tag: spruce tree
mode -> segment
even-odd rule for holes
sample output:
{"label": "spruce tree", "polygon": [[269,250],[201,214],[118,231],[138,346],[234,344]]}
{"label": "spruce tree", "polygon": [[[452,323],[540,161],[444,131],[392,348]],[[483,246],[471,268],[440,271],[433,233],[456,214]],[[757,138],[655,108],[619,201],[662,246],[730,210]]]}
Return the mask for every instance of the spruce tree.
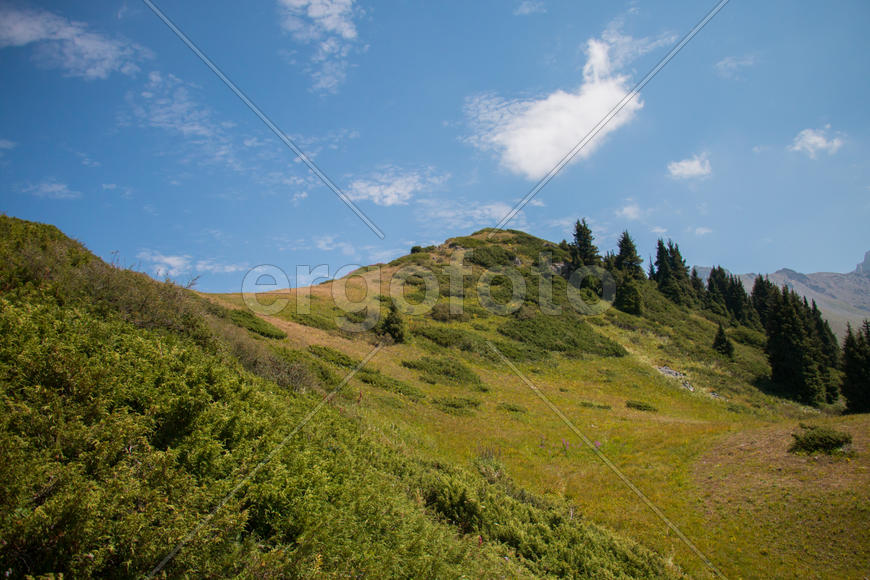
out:
{"label": "spruce tree", "polygon": [[819,365],[819,355],[812,338],[808,333],[801,310],[802,303],[797,295],[784,286],[781,300],[769,311],[767,330],[768,338],[766,350],[771,368],[772,381],[784,389],[787,395],[807,404],[817,405],[827,400],[826,378]]}
{"label": "spruce tree", "polygon": [[618,241],[618,252],[615,259],[615,267],[631,278],[642,279],[644,275],[643,270],[641,265],[643,261],[638,255],[636,245],[626,230],[621,235]]}
{"label": "spruce tree", "polygon": [[722,354],[732,359],[734,352],[734,348],[733,344],[727,336],[724,329],[723,325],[719,322],[718,330],[713,343],[713,349]]}
{"label": "spruce tree", "polygon": [[614,301],[614,307],[624,312],[635,315],[641,315],[643,312],[643,300],[636,280],[623,274],[621,283],[618,284]]}
{"label": "spruce tree", "polygon": [[571,252],[572,265],[575,269],[584,266],[596,266],[601,264],[601,257],[598,252],[598,248],[594,244],[594,236],[584,217],[582,220],[578,220],[575,225],[574,241],[570,248]]}
{"label": "spruce tree", "polygon": [[375,328],[376,334],[390,337],[394,343],[401,343],[405,341],[405,323],[394,301],[391,300],[389,304],[387,314],[378,324]]}
{"label": "spruce tree", "polygon": [[846,400],[846,410],[851,413],[865,413],[870,412],[870,321],[865,320],[862,326],[857,332],[853,332],[851,326],[847,326],[847,334],[844,340],[842,355],[842,368],[844,375],[841,390]]}

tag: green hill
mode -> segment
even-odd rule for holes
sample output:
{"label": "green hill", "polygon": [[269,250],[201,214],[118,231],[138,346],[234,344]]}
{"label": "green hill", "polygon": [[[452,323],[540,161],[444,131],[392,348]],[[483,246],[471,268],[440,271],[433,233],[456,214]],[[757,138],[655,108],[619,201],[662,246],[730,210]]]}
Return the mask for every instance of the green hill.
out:
{"label": "green hill", "polygon": [[[594,292],[559,275],[566,249],[520,232],[478,232],[312,288],[255,296],[203,295],[104,263],[52,227],[0,216],[0,463],[0,570],[13,577],[45,575],[143,577],[173,554],[159,574],[169,577],[570,577],[619,578],[711,576],[710,568],[631,491],[535,392],[528,380],[727,577],[859,577],[870,565],[870,472],[868,415],[836,416],[837,405],[812,408],[778,397],[770,385],[764,333],[707,310],[673,304],[649,280],[636,282],[644,314],[629,315],[597,300]],[[794,455],[787,451],[799,422],[835,427],[852,435],[852,451],[839,456]],[[391,280],[415,314],[399,315],[406,340],[393,344],[380,323],[390,308]],[[733,359],[712,349],[720,321],[735,348]],[[285,307],[267,316],[250,301]],[[356,312],[346,313],[335,297],[347,297]],[[527,290],[514,296],[515,283]]]}
{"label": "green hill", "polygon": [[[158,574],[173,577],[532,577],[561,576],[615,578],[679,576],[678,569],[659,555],[577,515],[567,502],[535,495],[516,485],[494,455],[473,462],[442,463],[406,445],[393,429],[370,423],[354,409],[356,382],[318,409],[325,393],[341,385],[345,359],[323,357],[326,351],[294,349],[274,326],[207,301],[187,290],[106,264],[52,227],[4,217],[0,219],[0,461],[0,568],[6,576],[143,577],[153,570],[181,541],[185,542]],[[396,401],[414,404],[409,385],[371,371],[358,375],[376,388],[398,393]]]}

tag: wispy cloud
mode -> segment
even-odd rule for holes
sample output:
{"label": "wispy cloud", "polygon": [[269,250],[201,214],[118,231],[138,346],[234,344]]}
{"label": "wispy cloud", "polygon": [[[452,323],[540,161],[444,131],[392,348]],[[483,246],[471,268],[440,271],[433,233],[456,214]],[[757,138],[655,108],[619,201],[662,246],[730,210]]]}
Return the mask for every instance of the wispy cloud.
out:
{"label": "wispy cloud", "polygon": [[[512,209],[512,205],[502,202],[487,202],[477,203],[460,200],[451,200],[428,198],[419,199],[417,210],[417,219],[422,223],[452,230],[464,230],[483,225],[491,225],[501,219],[506,213]],[[523,212],[519,212],[512,222],[517,227],[521,229],[527,226]]]}
{"label": "wispy cloud", "polygon": [[516,7],[513,12],[514,15],[523,16],[538,13],[546,13],[546,7],[543,1],[537,0],[522,0]]}
{"label": "wispy cloud", "polygon": [[149,50],[135,43],[121,39],[110,38],[99,33],[90,31],[85,23],[72,21],[47,11],[18,8],[3,3],[0,7],[0,48],[34,46],[33,59],[43,67],[64,69],[66,75],[88,79],[106,79],[113,73],[132,75],[139,71],[139,63],[153,56]]}
{"label": "wispy cloud", "polygon": [[[506,169],[531,179],[541,178],[596,125],[629,91],[629,77],[619,71],[635,58],[670,42],[672,37],[636,39],[621,32],[621,21],[614,21],[599,38],[589,39],[586,44],[587,58],[580,87],[573,91],[558,90],[541,98],[531,99],[505,99],[491,94],[475,96],[466,100],[465,111],[473,132],[467,141],[481,150],[495,152]],[[644,105],[639,98],[633,98],[573,160],[588,158],[609,134],[630,122]]]}
{"label": "wispy cloud", "polygon": [[844,142],[840,136],[833,136],[829,138],[828,135],[831,126],[829,124],[821,129],[804,129],[797,135],[788,149],[792,151],[806,153],[810,158],[815,159],[818,152],[822,151],[832,155],[838,151],[842,146]]}
{"label": "wispy cloud", "polygon": [[75,190],[71,190],[67,184],[60,182],[52,177],[37,184],[30,184],[22,188],[23,192],[40,198],[64,200],[81,198],[81,193]]}
{"label": "wispy cloud", "polygon": [[363,13],[362,9],[354,5],[354,0],[278,0],[278,5],[282,28],[291,34],[297,42],[313,46],[314,52],[310,57],[307,69],[313,81],[312,89],[316,92],[325,93],[334,93],[345,80],[348,66],[348,57],[355,46],[358,38],[355,19]]}
{"label": "wispy cloud", "polygon": [[429,191],[433,188],[444,183],[449,176],[436,174],[432,168],[427,168],[423,170],[405,170],[392,166],[387,166],[380,170],[358,179],[353,180],[350,184],[347,191],[348,196],[355,201],[364,200],[369,200],[378,205],[386,206],[407,204],[415,194],[425,191]]}
{"label": "wispy cloud", "polygon": [[694,230],[694,234],[698,236],[702,236],[707,235],[713,232],[713,230],[707,227],[696,227]]}
{"label": "wispy cloud", "polygon": [[[197,88],[174,75],[152,70],[144,87],[138,92],[128,92],[126,98],[130,113],[139,126],[160,129],[185,138],[181,143],[191,146],[186,152],[185,162],[195,159],[208,163],[223,165],[235,171],[246,170],[239,156],[240,147],[231,136],[232,124],[222,123],[215,119],[212,110],[194,96]],[[121,118],[121,124],[129,124],[130,118]]]}
{"label": "wispy cloud", "polygon": [[745,69],[756,65],[756,58],[752,55],[747,55],[741,57],[729,56],[722,59],[715,64],[715,68],[717,73],[724,78],[735,79],[741,79],[741,72]]}
{"label": "wispy cloud", "polygon": [[325,251],[332,251],[339,250],[346,256],[351,256],[356,254],[356,249],[352,244],[337,240],[337,236],[333,235],[327,235],[314,238],[316,248]]}
{"label": "wispy cloud", "polygon": [[708,177],[712,172],[712,168],[706,152],[686,159],[669,163],[667,167],[669,174],[676,179],[694,179]]}
{"label": "wispy cloud", "polygon": [[615,212],[617,216],[629,220],[637,220],[641,218],[643,212],[640,207],[637,203],[632,202],[627,204],[620,208]]}
{"label": "wispy cloud", "polygon": [[137,258],[149,264],[150,271],[157,277],[164,277],[168,276],[173,277],[189,272],[191,267],[191,256],[186,254],[182,255],[168,255],[152,250],[144,250],[137,253]]}
{"label": "wispy cloud", "polygon": [[666,228],[659,226],[654,226],[651,230],[652,233],[660,234],[664,234],[668,231]]}
{"label": "wispy cloud", "polygon": [[213,259],[195,260],[188,254],[182,254],[168,255],[154,250],[146,249],[137,253],[137,258],[147,264],[150,272],[155,276],[160,278],[167,277],[175,277],[192,273],[204,273],[219,274],[240,272],[246,270],[247,266],[243,264],[222,263]]}
{"label": "wispy cloud", "polygon": [[2,159],[7,151],[11,150],[17,147],[17,143],[7,139],[0,139],[0,159]]}

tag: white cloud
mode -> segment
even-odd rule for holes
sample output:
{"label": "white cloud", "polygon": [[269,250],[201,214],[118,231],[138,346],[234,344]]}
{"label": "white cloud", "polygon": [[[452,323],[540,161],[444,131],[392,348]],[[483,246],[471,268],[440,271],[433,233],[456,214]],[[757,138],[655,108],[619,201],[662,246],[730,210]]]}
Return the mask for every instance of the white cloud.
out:
{"label": "white cloud", "polygon": [[208,259],[210,260],[200,260],[196,262],[195,269],[198,272],[211,273],[215,274],[241,272],[247,269],[247,266],[243,264],[226,264],[217,262],[214,260]]}
{"label": "white cloud", "polygon": [[678,179],[686,179],[701,178],[709,176],[712,172],[712,168],[706,154],[700,154],[684,160],[669,163],[667,167],[671,177]]}
{"label": "white cloud", "polygon": [[217,124],[212,121],[210,110],[201,106],[191,97],[189,87],[180,79],[173,74],[164,75],[157,71],[152,71],[148,76],[148,81],[143,90],[136,95],[130,94],[128,98],[137,119],[143,124],[153,127],[177,132],[186,137],[212,137],[219,132]]}
{"label": "white cloud", "polygon": [[707,227],[696,227],[694,230],[695,235],[700,236],[706,235],[711,233],[714,231],[713,230]]}
{"label": "white cloud", "polygon": [[142,46],[125,40],[113,39],[89,30],[84,23],[72,21],[48,11],[21,9],[0,4],[0,49],[10,47],[24,47],[32,44],[35,48],[34,57],[37,63],[50,68],[62,68],[68,76],[81,77],[89,80],[106,78],[116,72],[131,76],[139,71],[139,62],[152,57],[151,52]]}
{"label": "white cloud", "polygon": [[194,261],[189,254],[167,255],[157,251],[145,249],[139,252],[137,258],[147,263],[150,270],[156,277],[176,277],[190,272],[217,274],[232,273],[246,270],[248,266],[241,264],[232,264],[222,263],[213,259],[198,260]]}
{"label": "white cloud", "polygon": [[512,14],[519,16],[528,15],[538,13],[546,13],[546,6],[541,0],[522,0],[517,6]]}
{"label": "white cloud", "polygon": [[391,166],[387,166],[381,170],[364,177],[352,181],[347,192],[348,196],[355,201],[364,200],[370,200],[376,204],[384,206],[399,205],[406,205],[413,196],[422,191],[427,191],[443,183],[449,176],[435,174],[431,167],[424,170],[404,170]]}
{"label": "white cloud", "polygon": [[643,212],[637,203],[629,203],[621,208],[615,212],[617,216],[630,220],[639,220]]}
{"label": "white cloud", "polygon": [[356,250],[354,246],[346,242],[336,241],[337,236],[331,235],[326,235],[314,239],[316,248],[325,251],[329,251],[340,250],[345,256],[351,256],[356,254]]}
{"label": "white cloud", "polygon": [[297,42],[314,46],[314,51],[307,69],[314,83],[312,87],[314,91],[324,93],[334,93],[345,80],[348,66],[348,57],[356,42],[358,35],[355,22],[355,18],[362,14],[362,10],[354,5],[354,0],[278,0],[282,28],[291,34]]}
{"label": "white cloud", "polygon": [[660,226],[656,226],[651,229],[652,234],[653,233],[660,234],[666,234],[668,230],[665,228]]}
{"label": "white cloud", "polygon": [[[617,72],[630,61],[670,41],[670,37],[655,39],[635,39],[620,32],[618,21],[611,24],[599,39],[589,39],[586,46],[587,61],[583,69],[583,83],[574,91],[558,90],[542,98],[507,100],[494,95],[480,95],[467,99],[465,109],[473,133],[467,141],[481,150],[494,152],[499,156],[502,166],[513,172],[534,180],[543,177],[629,93],[629,76]],[[630,122],[644,105],[636,96],[577,154],[574,161],[588,157],[602,142],[605,136]]]}
{"label": "white cloud", "polygon": [[722,59],[715,64],[715,68],[718,74],[724,78],[736,79],[740,79],[740,72],[744,69],[756,65],[756,58],[750,54],[742,57],[729,56]]}
{"label": "white cloud", "polygon": [[[474,227],[485,226],[493,226],[498,223],[513,209],[511,205],[503,202],[490,202],[474,203],[441,199],[420,199],[417,215],[418,220],[427,224],[436,224],[441,227],[453,230],[466,230]],[[526,224],[523,212],[519,212],[513,219],[510,227],[525,228]]]}
{"label": "white cloud", "polygon": [[6,152],[16,147],[18,144],[10,140],[4,139],[0,139],[0,159],[2,159]]}
{"label": "white cloud", "polygon": [[60,182],[54,179],[48,179],[38,184],[25,186],[22,190],[25,192],[38,197],[50,199],[75,199],[81,197],[81,193],[70,189],[68,185]]}
{"label": "white cloud", "polygon": [[815,159],[816,155],[819,151],[826,151],[829,155],[833,155],[844,143],[842,138],[838,136],[834,136],[829,139],[828,134],[831,125],[827,125],[822,129],[804,129],[797,135],[788,149],[797,152],[805,152],[810,158]]}
{"label": "white cloud", "polygon": [[144,250],[137,253],[137,258],[149,263],[151,270],[156,277],[174,277],[190,271],[191,265],[191,256],[187,255],[167,255],[151,250]]}
{"label": "white cloud", "polygon": [[114,190],[117,188],[117,184],[113,183],[106,183],[102,184],[102,189],[105,190]]}

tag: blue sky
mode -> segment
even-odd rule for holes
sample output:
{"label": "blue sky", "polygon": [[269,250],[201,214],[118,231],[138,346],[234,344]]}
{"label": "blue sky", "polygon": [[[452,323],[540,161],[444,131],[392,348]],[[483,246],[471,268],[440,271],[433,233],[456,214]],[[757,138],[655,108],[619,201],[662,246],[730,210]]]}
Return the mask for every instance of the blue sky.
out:
{"label": "blue sky", "polygon": [[[273,263],[293,276],[297,265],[372,263],[392,259],[416,244],[426,245],[495,224],[714,4],[702,3],[508,1],[454,2],[327,0],[263,0],[256,3],[158,1],[160,8],[385,232],[380,240],[142,3],[94,0],[87,3],[0,1],[0,212],[54,224],[102,257],[183,282],[199,274],[198,289],[237,292],[247,269]],[[508,226],[556,241],[570,236],[570,224],[581,215],[588,218],[603,250],[614,248],[617,233],[628,228],[646,257],[659,235],[677,240],[690,264],[721,264],[735,272],[770,271],[786,266],[803,271],[851,271],[870,247],[870,130],[867,104],[870,100],[870,3],[751,2],[732,0],[698,35]]]}

